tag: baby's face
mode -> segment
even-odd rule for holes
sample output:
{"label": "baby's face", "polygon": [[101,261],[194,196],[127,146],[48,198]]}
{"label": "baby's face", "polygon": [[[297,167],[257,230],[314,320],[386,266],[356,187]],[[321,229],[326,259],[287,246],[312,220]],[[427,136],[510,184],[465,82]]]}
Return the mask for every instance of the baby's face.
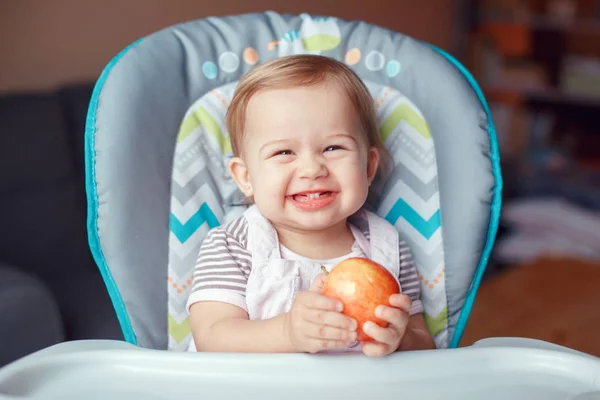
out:
{"label": "baby's face", "polygon": [[244,139],[242,156],[247,167],[255,203],[264,216],[275,225],[284,225],[292,229],[309,230],[325,229],[344,220],[362,207],[368,195],[369,183],[375,173],[379,157],[376,149],[368,148],[366,137],[361,133],[355,109],[344,91],[335,84],[323,84],[314,86],[258,92],[249,102],[246,113],[246,134]]}

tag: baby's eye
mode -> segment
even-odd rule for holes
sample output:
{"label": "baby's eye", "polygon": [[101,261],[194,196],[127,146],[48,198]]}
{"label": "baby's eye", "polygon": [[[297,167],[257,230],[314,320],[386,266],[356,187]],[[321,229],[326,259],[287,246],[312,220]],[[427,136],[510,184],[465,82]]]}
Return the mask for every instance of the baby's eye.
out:
{"label": "baby's eye", "polygon": [[326,152],[331,151],[338,150],[342,149],[342,147],[337,145],[331,145],[333,146],[328,146],[325,150]]}
{"label": "baby's eye", "polygon": [[290,150],[279,150],[275,152],[274,152],[273,156],[286,155],[291,155],[292,153],[292,151]]}

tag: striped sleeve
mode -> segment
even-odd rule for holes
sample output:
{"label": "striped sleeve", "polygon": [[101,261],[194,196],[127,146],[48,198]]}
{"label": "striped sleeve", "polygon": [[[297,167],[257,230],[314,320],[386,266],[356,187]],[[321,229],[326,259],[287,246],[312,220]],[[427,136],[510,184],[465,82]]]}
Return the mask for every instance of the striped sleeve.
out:
{"label": "striped sleeve", "polygon": [[408,295],[412,301],[412,306],[409,314],[411,315],[424,312],[424,310],[420,294],[420,283],[414,260],[410,249],[406,242],[400,240],[399,252],[400,262],[399,281],[402,293]]}
{"label": "striped sleeve", "polygon": [[187,310],[195,303],[203,301],[215,301],[228,303],[239,307],[247,311],[246,300],[246,286],[251,267],[251,253],[246,249],[248,228],[248,223],[244,217],[240,217],[223,226],[212,229],[202,243],[193,273],[193,280],[187,304]]}

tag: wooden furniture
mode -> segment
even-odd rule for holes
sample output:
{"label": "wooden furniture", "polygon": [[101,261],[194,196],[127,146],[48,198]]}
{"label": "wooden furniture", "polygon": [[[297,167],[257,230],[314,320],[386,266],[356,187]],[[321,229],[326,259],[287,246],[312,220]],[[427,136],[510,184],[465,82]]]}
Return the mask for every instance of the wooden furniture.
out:
{"label": "wooden furniture", "polygon": [[541,146],[549,146],[567,154],[583,167],[588,168],[600,158],[600,123],[597,117],[600,107],[600,0],[470,0],[466,19],[469,32],[463,42],[465,62],[478,80],[491,106],[494,119],[497,125],[503,159],[519,159]]}
{"label": "wooden furniture", "polygon": [[535,338],[562,345],[600,357],[600,265],[576,260],[546,258],[528,265],[516,266],[483,283],[479,291],[460,346],[467,346],[482,338],[503,336]]}

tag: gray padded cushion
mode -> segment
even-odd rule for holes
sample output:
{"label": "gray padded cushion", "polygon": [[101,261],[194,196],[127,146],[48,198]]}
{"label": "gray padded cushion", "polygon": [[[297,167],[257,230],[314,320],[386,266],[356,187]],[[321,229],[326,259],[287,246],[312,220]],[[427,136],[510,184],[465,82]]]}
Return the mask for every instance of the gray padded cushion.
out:
{"label": "gray padded cushion", "polygon": [[[203,62],[227,48],[240,55],[247,45],[258,49],[263,62],[278,55],[265,49],[266,43],[299,25],[299,17],[267,13],[207,19],[189,22],[156,33],[140,42],[126,53],[98,86],[99,96],[94,136],[88,131],[88,141],[95,151],[95,158],[91,159],[98,197],[98,231],[102,253],[123,300],[139,345],[144,347],[167,349],[167,291],[166,287],[168,255],[170,181],[175,139],[184,113],[194,101],[211,89],[239,79],[240,75],[251,68],[243,63],[236,74],[220,74],[212,81],[201,74]],[[339,48],[321,54],[343,59],[345,49],[369,46],[402,61],[401,79],[394,79],[369,71],[361,63],[354,68],[364,79],[395,87],[412,100],[425,116],[435,140],[439,177],[446,270],[446,284],[450,324],[455,324],[486,241],[494,183],[492,170],[486,113],[466,78],[430,46],[400,34],[364,23],[338,20],[344,41]],[[96,232],[91,231],[92,248]]]}
{"label": "gray padded cushion", "polygon": [[47,286],[40,279],[0,262],[0,367],[34,352],[57,343],[64,341],[63,323],[56,302]]}

